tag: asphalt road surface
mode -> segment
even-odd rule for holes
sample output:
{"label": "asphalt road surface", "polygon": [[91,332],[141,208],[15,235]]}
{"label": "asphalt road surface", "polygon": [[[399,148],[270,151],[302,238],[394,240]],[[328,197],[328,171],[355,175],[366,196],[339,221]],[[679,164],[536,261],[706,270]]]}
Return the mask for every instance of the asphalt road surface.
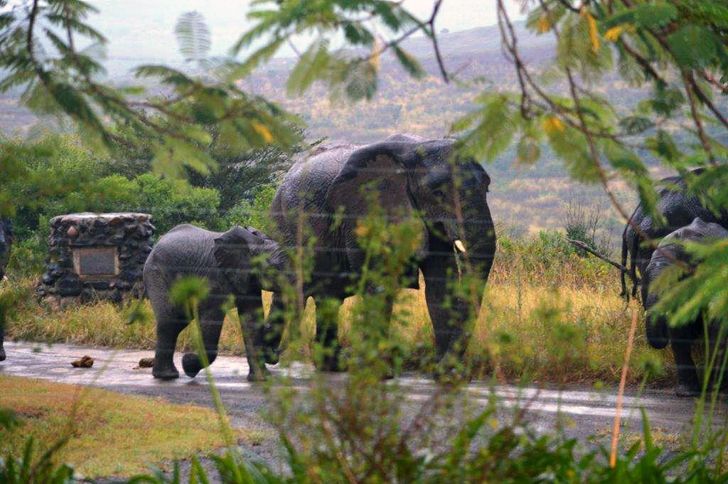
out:
{"label": "asphalt road surface", "polygon": [[[213,406],[208,386],[202,373],[194,380],[184,376],[172,381],[159,381],[152,378],[150,369],[136,368],[140,358],[154,356],[152,351],[117,350],[57,344],[51,346],[34,343],[5,343],[8,360],[0,363],[0,374],[51,380],[55,382],[95,386],[123,393],[161,397],[173,402]],[[504,409],[525,406],[529,407],[529,419],[536,431],[548,431],[565,418],[569,421],[566,433],[585,441],[595,434],[607,440],[615,417],[616,388],[594,391],[587,388],[571,388],[560,391],[546,388],[520,387],[473,382],[466,389],[471,405],[484,407],[495,393]],[[267,396],[261,384],[246,382],[247,366],[244,357],[220,356],[212,366],[212,372],[234,426],[261,431],[272,437],[243,447],[247,455],[265,460],[275,467],[281,466],[281,452],[273,430],[263,417]],[[645,409],[653,429],[657,429],[664,435],[671,435],[677,441],[681,435],[688,435],[695,400],[675,397],[670,389],[648,390],[639,396],[632,390],[626,392],[622,416],[624,432],[640,433],[641,425],[641,408]],[[438,387],[433,381],[413,374],[403,376],[396,381],[403,390],[413,415],[419,402],[427,400]],[[311,383],[312,366],[301,364],[286,369],[269,367],[273,374],[287,374],[295,386],[304,389]],[[95,363],[92,369],[73,369],[70,362],[85,355],[94,357]],[[728,407],[722,402],[715,425],[725,425]],[[329,376],[334,384],[347,376],[340,374]],[[175,363],[181,369],[179,353]],[[0,387],[0,404],[2,400],[2,391]]]}

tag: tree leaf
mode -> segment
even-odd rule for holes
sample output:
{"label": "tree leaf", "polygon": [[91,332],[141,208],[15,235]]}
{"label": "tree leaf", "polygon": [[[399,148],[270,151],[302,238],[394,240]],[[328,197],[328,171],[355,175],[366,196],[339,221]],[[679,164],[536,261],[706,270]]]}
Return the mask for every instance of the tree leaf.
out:
{"label": "tree leaf", "polygon": [[716,59],[718,51],[718,40],[712,32],[703,27],[695,25],[685,25],[675,32],[668,36],[667,40],[671,51],[678,64],[684,67],[691,68],[702,68],[710,66]]}
{"label": "tree leaf", "polygon": [[633,135],[641,133],[649,129],[655,125],[652,120],[643,116],[627,116],[619,121],[620,126],[622,127],[627,134]]}
{"label": "tree leaf", "polygon": [[289,75],[286,86],[287,90],[289,94],[300,94],[307,90],[315,81],[328,75],[328,70],[332,61],[332,58],[328,50],[328,42],[324,40],[313,43],[303,54],[298,61]]}
{"label": "tree leaf", "polygon": [[400,63],[405,69],[409,74],[415,78],[422,78],[426,73],[417,59],[413,56],[399,47],[398,45],[394,45],[393,48],[395,54]]}

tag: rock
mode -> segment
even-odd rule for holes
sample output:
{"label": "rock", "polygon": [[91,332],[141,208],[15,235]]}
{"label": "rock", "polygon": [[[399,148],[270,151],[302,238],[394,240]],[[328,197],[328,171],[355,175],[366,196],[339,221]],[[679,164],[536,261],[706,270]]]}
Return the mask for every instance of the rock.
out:
{"label": "rock", "polygon": [[86,355],[81,358],[81,359],[73,361],[71,364],[74,368],[90,368],[92,367],[94,363],[94,359],[87,355]]}
{"label": "rock", "polygon": [[152,368],[154,365],[155,360],[152,356],[152,358],[143,358],[139,360],[138,367],[141,368]]}
{"label": "rock", "polygon": [[58,291],[60,295],[65,297],[72,296],[78,296],[82,291],[83,287],[79,278],[74,274],[69,274],[62,278],[56,284]]}

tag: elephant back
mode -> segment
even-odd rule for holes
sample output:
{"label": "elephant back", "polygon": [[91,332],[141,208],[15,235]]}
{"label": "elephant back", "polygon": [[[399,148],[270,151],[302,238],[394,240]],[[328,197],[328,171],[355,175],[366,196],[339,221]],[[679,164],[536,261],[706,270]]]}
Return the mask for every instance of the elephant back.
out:
{"label": "elephant back", "polygon": [[320,235],[328,230],[329,217],[326,211],[326,194],[329,187],[339,173],[349,156],[359,146],[348,144],[335,144],[315,148],[305,156],[297,160],[284,177],[271,205],[271,217],[275,224],[273,238],[290,247],[296,244],[299,224],[303,221],[302,225],[314,235]]}
{"label": "elephant back", "polygon": [[214,267],[214,239],[222,234],[210,231],[188,224],[183,224],[175,227],[161,237],[150,253],[145,264],[145,278],[148,273],[155,271],[167,277],[174,277],[185,275],[207,276],[203,268]]}

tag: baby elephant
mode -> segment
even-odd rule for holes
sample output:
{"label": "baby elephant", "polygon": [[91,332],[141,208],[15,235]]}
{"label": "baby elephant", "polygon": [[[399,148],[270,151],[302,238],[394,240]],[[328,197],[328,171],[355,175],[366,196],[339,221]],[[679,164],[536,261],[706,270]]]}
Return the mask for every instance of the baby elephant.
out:
{"label": "baby elephant", "polygon": [[[690,396],[700,394],[701,388],[691,350],[692,343],[703,337],[704,322],[702,316],[687,324],[677,327],[669,327],[666,314],[657,314],[653,311],[647,313],[646,334],[650,345],[658,349],[664,348],[669,342],[673,352],[678,374],[678,383],[675,392],[680,396]],[[642,291],[642,300],[646,311],[650,310],[658,301],[660,294],[650,285],[668,268],[674,266],[677,260],[690,265],[689,257],[682,246],[686,242],[711,242],[728,237],[728,231],[719,224],[706,222],[696,217],[691,224],[678,229],[669,234],[659,243],[658,248],[653,254],[643,276]],[[710,333],[715,333],[715,324],[710,324]]]}
{"label": "baby elephant", "polygon": [[[277,243],[255,229],[236,226],[224,233],[213,232],[188,224],[183,224],[175,227],[161,238],[150,253],[144,268],[144,284],[156,318],[157,342],[152,376],[162,379],[178,378],[179,374],[173,362],[173,355],[179,333],[190,323],[183,308],[170,301],[169,290],[179,278],[189,276],[205,277],[209,286],[209,296],[199,305],[199,316],[204,345],[210,364],[215,360],[225,312],[223,306],[232,294],[238,311],[244,338],[246,354],[249,365],[248,381],[261,381],[266,377],[265,358],[271,355],[264,353],[266,330],[263,320],[261,289],[276,289],[275,280],[283,274],[286,266],[285,257]],[[184,372],[193,378],[203,367],[200,359],[195,353],[186,353],[182,360]]]}

